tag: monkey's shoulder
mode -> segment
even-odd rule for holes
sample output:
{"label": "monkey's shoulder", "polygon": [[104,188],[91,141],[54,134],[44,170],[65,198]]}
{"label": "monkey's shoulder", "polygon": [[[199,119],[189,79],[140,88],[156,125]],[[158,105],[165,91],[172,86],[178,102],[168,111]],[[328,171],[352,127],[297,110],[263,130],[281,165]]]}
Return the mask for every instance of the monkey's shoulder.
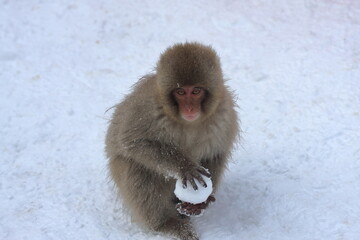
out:
{"label": "monkey's shoulder", "polygon": [[[150,75],[146,75],[144,76],[140,79],[133,85],[130,93],[126,95],[124,99],[117,105],[117,111],[122,113],[125,111],[140,111],[141,113],[141,110],[146,111],[153,103],[152,99],[154,98],[154,91],[156,78],[155,75],[151,74]],[[139,108],[137,109],[133,110],[135,109],[133,108]]]}
{"label": "monkey's shoulder", "polygon": [[113,113],[112,123],[117,125],[118,131],[120,134],[124,131],[130,131],[136,133],[140,133],[145,134],[148,128],[149,124],[153,121],[154,117],[154,112],[157,111],[156,107],[154,91],[155,85],[155,75],[146,75],[137,82],[133,87],[131,92],[116,106],[114,114]]}
{"label": "monkey's shoulder", "polygon": [[153,95],[154,89],[156,85],[156,75],[154,74],[147,74],[140,78],[132,87],[132,94],[138,95],[145,96]]}

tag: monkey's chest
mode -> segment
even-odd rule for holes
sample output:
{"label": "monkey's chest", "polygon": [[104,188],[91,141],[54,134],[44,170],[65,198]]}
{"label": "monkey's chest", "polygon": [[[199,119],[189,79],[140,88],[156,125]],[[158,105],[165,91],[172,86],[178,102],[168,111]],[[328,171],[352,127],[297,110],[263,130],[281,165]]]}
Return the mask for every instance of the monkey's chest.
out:
{"label": "monkey's chest", "polygon": [[219,153],[223,151],[223,144],[222,137],[218,135],[217,137],[212,131],[206,132],[194,132],[183,136],[180,140],[179,145],[185,150],[186,154],[193,160],[198,162],[205,158],[211,158]]}

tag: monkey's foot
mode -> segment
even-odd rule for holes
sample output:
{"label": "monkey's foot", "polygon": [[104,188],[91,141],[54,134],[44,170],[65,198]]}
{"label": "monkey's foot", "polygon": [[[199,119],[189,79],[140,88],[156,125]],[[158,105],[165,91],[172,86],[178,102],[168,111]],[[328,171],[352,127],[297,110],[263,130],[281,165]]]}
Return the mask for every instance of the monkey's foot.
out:
{"label": "monkey's foot", "polygon": [[211,195],[205,202],[197,204],[194,204],[186,202],[181,202],[176,205],[176,208],[178,212],[182,215],[191,216],[201,216],[205,210],[211,202],[215,202],[215,197]]}
{"label": "monkey's foot", "polygon": [[169,234],[175,237],[180,240],[199,240],[199,239],[190,222],[189,219],[184,219],[172,218],[167,221],[161,226],[157,229],[155,230],[165,233]]}

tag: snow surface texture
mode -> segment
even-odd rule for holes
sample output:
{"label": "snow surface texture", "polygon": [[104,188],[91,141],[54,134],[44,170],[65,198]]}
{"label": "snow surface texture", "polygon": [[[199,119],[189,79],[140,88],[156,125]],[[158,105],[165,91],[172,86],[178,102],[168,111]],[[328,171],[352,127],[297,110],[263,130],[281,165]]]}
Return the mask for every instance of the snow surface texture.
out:
{"label": "snow surface texture", "polygon": [[213,191],[211,179],[203,175],[202,176],[204,180],[208,187],[204,187],[197,179],[194,179],[196,184],[199,188],[195,191],[188,180],[187,185],[186,189],[183,186],[182,181],[181,179],[177,179],[174,192],[177,197],[178,198],[183,201],[186,202],[194,204],[198,204],[206,201]]}
{"label": "snow surface texture", "polygon": [[177,42],[196,40],[213,46],[219,53],[228,83],[237,94],[243,132],[241,142],[234,152],[221,186],[215,196],[217,200],[201,217],[193,220],[202,240],[230,239],[277,240],[358,240],[360,232],[360,0],[311,0],[177,1],[139,0],[131,1],[113,0],[43,1],[37,0],[17,1],[1,0],[0,8],[0,239],[26,239],[167,239],[166,237],[143,230],[131,222],[126,210],[122,206],[107,175],[107,162],[104,155],[104,138],[111,112],[104,111],[121,100],[138,78],[152,70],[161,52],[167,47]]}

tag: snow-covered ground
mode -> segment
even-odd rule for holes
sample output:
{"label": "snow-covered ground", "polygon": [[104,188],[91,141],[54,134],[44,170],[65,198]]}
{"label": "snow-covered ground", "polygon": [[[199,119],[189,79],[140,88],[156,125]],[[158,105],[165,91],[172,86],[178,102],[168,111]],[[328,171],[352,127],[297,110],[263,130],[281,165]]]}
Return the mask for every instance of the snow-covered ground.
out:
{"label": "snow-covered ground", "polygon": [[358,240],[360,234],[360,2],[356,0],[283,0],[205,1],[111,0],[45,1],[37,0],[17,1],[1,0],[0,8],[0,239],[167,239],[163,236],[145,231],[134,225],[122,207],[108,178],[104,150],[104,138],[111,112],[106,110],[122,99],[136,80],[153,69],[160,53],[172,43],[196,40],[213,46],[219,52],[228,83],[237,93],[243,132],[241,142],[235,151],[215,204],[201,217],[193,220],[203,240],[233,239],[306,240]]}

